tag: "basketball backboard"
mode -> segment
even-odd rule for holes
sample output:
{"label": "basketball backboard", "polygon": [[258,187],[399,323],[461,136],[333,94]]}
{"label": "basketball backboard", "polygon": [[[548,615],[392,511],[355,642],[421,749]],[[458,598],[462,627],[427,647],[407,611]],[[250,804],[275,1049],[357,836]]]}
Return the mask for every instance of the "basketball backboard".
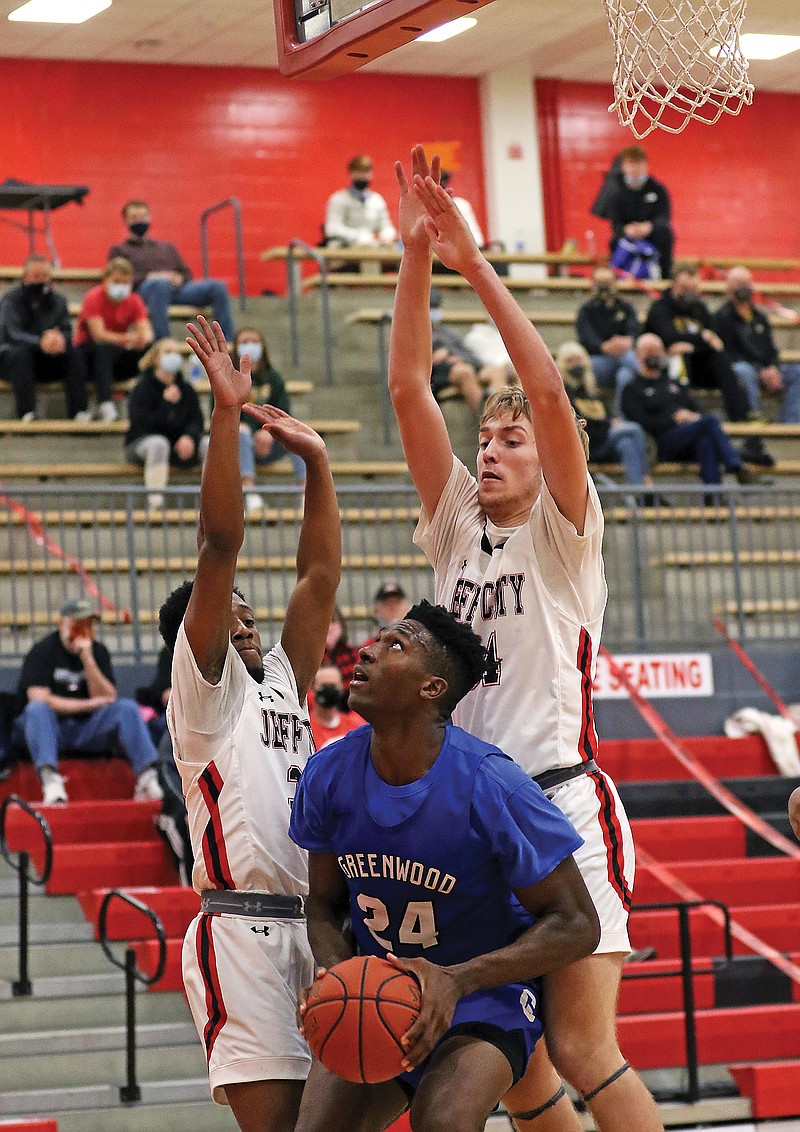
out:
{"label": "basketball backboard", "polygon": [[325,79],[347,73],[415,39],[425,32],[489,4],[493,0],[273,0],[276,25],[279,69],[283,75]]}

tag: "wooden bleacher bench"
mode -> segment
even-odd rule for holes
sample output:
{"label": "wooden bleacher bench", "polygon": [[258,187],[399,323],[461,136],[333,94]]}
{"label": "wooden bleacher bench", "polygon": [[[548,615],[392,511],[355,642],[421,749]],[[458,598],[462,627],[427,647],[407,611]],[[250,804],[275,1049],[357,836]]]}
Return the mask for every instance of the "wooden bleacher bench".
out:
{"label": "wooden bleacher bench", "polygon": [[[168,310],[169,318],[173,320],[186,322],[195,319],[199,312],[207,316],[211,310],[210,306],[195,306],[178,304],[174,304],[169,306]],[[68,302],[69,314],[73,317],[78,317],[81,310],[81,302]],[[184,344],[187,350],[190,348]]]}
{"label": "wooden bleacher bench", "polygon": [[730,551],[698,551],[672,552],[650,558],[650,565],[654,567],[663,566],[690,569],[723,567],[732,566],[736,563],[748,566],[773,566],[800,565],[800,550],[788,550],[777,550],[741,551],[736,556]]}
{"label": "wooden bleacher bench", "polygon": [[[697,462],[676,463],[672,462],[664,462],[653,465],[651,470],[653,475],[662,479],[675,478],[682,479],[688,475],[697,475]],[[757,469],[767,477],[785,476],[787,477],[800,475],[800,461],[784,460],[776,462],[774,467]],[[621,475],[623,471],[622,464],[602,463],[589,463],[590,471],[600,472],[610,476]],[[707,486],[698,481],[697,488],[709,490]],[[640,487],[631,490],[642,491]]]}
{"label": "wooden bleacher bench", "polygon": [[[374,325],[391,320],[392,311],[375,308],[363,308],[345,315],[345,323],[349,325],[360,324]],[[460,325],[469,325],[489,322],[488,315],[480,310],[452,310],[442,307],[442,322]],[[536,325],[565,326],[574,326],[575,316],[573,312],[539,311],[526,313],[530,321]]]}
{"label": "wooden bleacher bench", "polygon": [[[41,611],[21,611],[13,613],[0,610],[0,628],[20,630],[43,627],[53,627],[58,625],[60,618],[57,611],[49,614]],[[348,621],[360,621],[373,622],[372,606],[351,605],[339,607],[343,616]],[[262,606],[253,610],[257,622],[282,623],[285,619],[286,611],[284,607],[266,607]],[[137,614],[137,622],[142,625],[158,625],[159,610],[140,609]],[[123,617],[107,610],[103,610],[100,619],[103,624],[112,625],[123,623]]]}
{"label": "wooden bleacher bench", "polygon": [[[197,563],[197,553],[192,555],[160,557],[140,556],[132,562],[126,557],[82,558],[81,565],[91,575],[115,573],[126,574],[132,570],[142,573],[154,573],[195,571]],[[429,565],[423,553],[413,554],[369,554],[343,555],[341,568],[358,570],[369,569],[391,572],[406,569],[425,569]],[[294,571],[297,558],[293,555],[242,555],[237,561],[237,569],[241,571]],[[26,563],[25,575],[43,576],[61,572],[58,566],[54,569],[52,561],[43,559]],[[10,559],[0,560],[0,577],[8,577],[18,572],[19,564]]]}
{"label": "wooden bleacher bench", "polygon": [[[126,523],[129,513],[123,508],[83,509],[70,510],[45,509],[36,511],[36,518],[45,525],[82,526],[116,526]],[[368,524],[373,523],[417,523],[419,516],[419,507],[364,507],[342,506],[340,510],[341,520],[346,523]],[[277,506],[270,503],[270,496],[264,496],[265,506],[256,518],[259,523],[265,524],[301,522],[304,516],[303,507]],[[159,521],[177,525],[193,525],[197,518],[197,509],[169,505],[171,496],[167,495],[165,509],[159,513]],[[0,511],[0,527],[15,527],[24,525],[25,517],[16,512]],[[132,510],[131,519],[134,524],[151,524],[153,515],[142,506]],[[800,517],[799,507],[796,516]]]}
{"label": "wooden bleacher bench", "polygon": [[734,617],[739,615],[754,616],[797,614],[800,610],[800,599],[750,599],[739,602],[732,600],[714,606],[712,610],[714,615],[722,615]]}
{"label": "wooden bleacher bench", "polygon": [[[299,396],[308,395],[314,391],[314,382],[290,379],[285,381],[285,386],[288,393],[293,396]],[[115,395],[121,396],[130,392],[136,382],[137,378],[131,378],[126,380],[113,382],[113,391]],[[193,384],[196,391],[199,395],[210,395],[210,384],[207,378],[203,378]],[[0,380],[0,392],[12,393],[12,385],[9,381]],[[183,352],[190,352],[188,345],[183,343]],[[259,387],[255,387],[257,392]]]}
{"label": "wooden bleacher bench", "polygon": [[[129,422],[125,420],[109,422],[97,421],[79,422],[71,420],[36,420],[28,422],[0,419],[0,435],[57,435],[92,436],[127,433]],[[361,426],[358,420],[312,420],[305,422],[322,435],[348,435],[359,431]]]}
{"label": "wooden bleacher bench", "polygon": [[[70,268],[61,267],[53,269],[53,281],[68,283],[75,282],[98,283],[103,277],[103,268],[94,267],[88,268]],[[0,267],[0,281],[17,282],[22,278],[22,265],[5,265]]]}
{"label": "wooden bleacher bench", "polygon": [[[69,480],[92,479],[128,479],[137,484],[141,482],[142,469],[138,466],[121,462],[107,463],[17,463],[0,465],[0,483],[7,479]],[[347,461],[331,461],[332,475],[343,477],[408,479],[408,471],[405,461]],[[270,478],[289,478],[295,474],[290,462],[281,460],[265,467],[264,474]],[[180,479],[184,474],[180,468],[173,468],[170,475],[174,479]],[[191,479],[197,479],[197,469],[191,469],[188,474]]]}

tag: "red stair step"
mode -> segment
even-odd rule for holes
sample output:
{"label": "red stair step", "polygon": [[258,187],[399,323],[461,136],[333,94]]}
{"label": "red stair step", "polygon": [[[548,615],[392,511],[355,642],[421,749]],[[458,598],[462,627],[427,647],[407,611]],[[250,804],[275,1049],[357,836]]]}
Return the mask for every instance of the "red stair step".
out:
{"label": "red stair step", "polygon": [[[790,952],[797,947],[800,936],[800,904],[796,905],[769,905],[745,906],[735,909],[735,920],[767,943],[783,952]],[[631,945],[635,948],[654,946],[659,958],[677,958],[680,954],[678,935],[678,914],[673,911],[637,911],[633,909],[630,922]],[[690,912],[691,937],[693,953],[700,956],[719,956],[724,954],[723,930],[699,909]],[[734,939],[733,948],[735,954],[753,954],[750,950]]]}
{"label": "red stair step", "polygon": [[[154,817],[161,811],[161,804],[153,801],[136,801],[128,800],[106,800],[99,806],[96,800],[88,802],[72,801],[67,805],[35,805],[35,809],[48,823],[54,845],[99,842],[159,841],[159,836],[154,824]],[[6,813],[6,834],[9,847],[13,852],[39,852],[43,837],[35,820],[18,807],[12,805]]]}
{"label": "red stair step", "polygon": [[788,1116],[800,1116],[800,1060],[774,1061],[728,1066],[742,1095],[751,1099],[752,1114],[755,1119],[767,1119]]}
{"label": "red stair step", "polygon": [[[182,953],[183,939],[171,938],[166,940],[166,964],[164,972],[158,982],[149,988],[155,992],[171,992],[183,990],[182,969]],[[148,976],[154,975],[157,966],[159,953],[158,941],[154,939],[139,942],[134,947],[138,969]]]}
{"label": "red stair step", "polygon": [[[706,1010],[699,1010],[696,1015],[698,1062],[704,1065],[748,1061],[757,1056],[769,1059],[800,1058],[800,1003]],[[639,1070],[682,1066],[686,1064],[683,1012],[671,1012],[663,1014],[628,1015],[618,1019],[619,1044],[626,1058]]]}
{"label": "red stair step", "polygon": [[138,841],[126,843],[107,842],[88,845],[70,844],[55,846],[53,858],[53,869],[45,890],[50,894],[76,894],[91,887],[123,888],[133,885],[174,885],[177,879],[176,871],[166,846],[160,841]]}
{"label": "red stair step", "polygon": [[744,857],[746,853],[745,826],[734,816],[704,816],[703,817],[635,819],[631,823],[635,844],[648,852],[660,862],[674,862],[682,860],[707,860],[722,858]]}
{"label": "red stair step", "polygon": [[[668,866],[671,872],[704,898],[718,900],[733,908],[751,904],[755,895],[761,903],[780,904],[800,903],[800,860],[781,857],[741,858],[672,863]],[[674,899],[674,894],[644,865],[637,869],[635,888],[635,903],[643,903]]]}
{"label": "red stair step", "polygon": [[[618,1015],[653,1013],[654,1004],[658,1005],[659,1012],[679,1011],[683,1009],[683,987],[680,975],[680,963],[673,960],[654,960],[638,963],[625,963],[618,1002]],[[715,990],[711,959],[693,959],[695,974],[693,981],[696,1008],[714,1008]],[[659,976],[650,978],[630,978],[625,976],[644,973]]]}
{"label": "red stair step", "polygon": [[[159,916],[167,937],[182,940],[189,923],[200,909],[200,896],[189,887],[175,885],[173,881],[166,887],[125,886],[126,893],[148,906]],[[145,939],[152,935],[152,931],[145,917],[120,900],[115,900],[109,905],[106,924],[108,938],[112,940]],[[77,898],[88,921],[94,924],[96,939],[99,910],[108,889],[99,888],[78,893]]]}
{"label": "red stair step", "polygon": [[56,1119],[29,1118],[31,1119],[19,1119],[7,1121],[0,1120],[0,1132],[58,1132],[58,1125]]}
{"label": "red stair step", "polygon": [[[76,758],[64,758],[59,760],[59,770],[66,779],[67,791],[71,802],[132,798],[135,780],[129,764],[123,757],[103,756]],[[32,764],[28,761],[15,765],[8,778],[0,783],[0,801],[10,794],[15,794],[30,802],[40,802],[42,797],[41,785]]]}
{"label": "red stair step", "polygon": [[[634,740],[604,740],[599,747],[599,764],[616,781],[653,781],[690,779],[692,775],[667,749],[659,739],[638,739]],[[730,739],[724,736],[681,738],[681,746],[718,778],[777,775],[777,771],[761,736],[755,735],[739,739]]]}

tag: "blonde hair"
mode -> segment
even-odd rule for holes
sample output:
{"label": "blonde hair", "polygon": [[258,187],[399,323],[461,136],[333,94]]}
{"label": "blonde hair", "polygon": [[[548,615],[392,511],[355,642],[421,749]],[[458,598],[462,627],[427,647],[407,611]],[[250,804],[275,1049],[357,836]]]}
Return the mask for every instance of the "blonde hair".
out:
{"label": "blonde hair", "polygon": [[[486,402],[479,423],[479,428],[483,428],[488,422],[506,414],[510,414],[513,421],[522,416],[532,422],[532,414],[529,400],[520,387],[508,386],[490,395]],[[573,411],[576,427],[581,441],[585,456],[588,462],[589,440],[586,430],[586,422]]]}
{"label": "blonde hair", "polygon": [[153,342],[146,352],[140,359],[138,363],[138,368],[140,372],[156,367],[160,358],[161,354],[165,349],[167,344],[175,341],[170,337],[166,337]]}
{"label": "blonde hair", "polygon": [[107,278],[113,273],[119,273],[131,278],[134,273],[132,262],[123,256],[116,256],[109,260],[103,272],[103,279]]}

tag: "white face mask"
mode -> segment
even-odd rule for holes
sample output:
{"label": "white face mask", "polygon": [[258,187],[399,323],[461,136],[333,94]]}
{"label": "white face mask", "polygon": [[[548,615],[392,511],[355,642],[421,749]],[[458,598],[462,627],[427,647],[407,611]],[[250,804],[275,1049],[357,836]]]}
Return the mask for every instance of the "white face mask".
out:
{"label": "white face mask", "polygon": [[440,308],[430,308],[430,320],[432,325],[439,325],[443,320],[444,311]]}
{"label": "white face mask", "polygon": [[260,361],[263,355],[263,348],[260,342],[244,342],[238,348],[238,352],[240,359],[244,356],[249,356],[252,364],[255,365]]}
{"label": "white face mask", "polygon": [[176,351],[167,351],[161,355],[159,362],[159,366],[165,373],[176,374],[181,370],[183,362],[181,355]]}
{"label": "white face mask", "polygon": [[106,289],[108,295],[111,300],[118,303],[129,297],[132,292],[132,286],[129,284],[118,282],[107,284]]}
{"label": "white face mask", "polygon": [[630,188],[635,190],[641,188],[646,182],[648,175],[644,174],[635,176],[629,174],[625,174],[624,177],[625,184]]}

